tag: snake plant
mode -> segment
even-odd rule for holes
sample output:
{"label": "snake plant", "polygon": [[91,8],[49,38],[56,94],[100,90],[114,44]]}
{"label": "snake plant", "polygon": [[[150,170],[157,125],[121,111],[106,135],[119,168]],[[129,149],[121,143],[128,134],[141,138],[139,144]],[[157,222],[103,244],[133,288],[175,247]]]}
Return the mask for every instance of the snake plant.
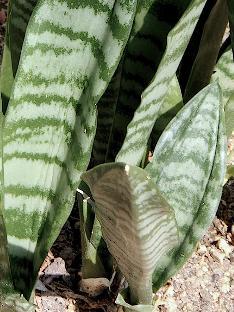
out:
{"label": "snake plant", "polygon": [[[10,0],[5,44],[0,78],[2,103],[1,130],[0,281],[0,300],[5,311],[36,311],[31,301],[38,272],[43,261],[69,215],[73,206],[77,189],[79,190],[79,203],[83,277],[106,277],[110,279],[115,270],[126,279],[128,285],[124,292],[119,293],[116,302],[124,306],[124,311],[153,311],[152,294],[176,273],[191,255],[197,243],[212,221],[220,201],[226,166],[226,126],[228,137],[233,134],[234,88],[233,49],[233,15],[234,7],[231,1],[218,0],[211,3],[205,0],[37,0]],[[222,39],[229,19],[232,41],[225,50]],[[185,57],[194,45],[194,60]]]}

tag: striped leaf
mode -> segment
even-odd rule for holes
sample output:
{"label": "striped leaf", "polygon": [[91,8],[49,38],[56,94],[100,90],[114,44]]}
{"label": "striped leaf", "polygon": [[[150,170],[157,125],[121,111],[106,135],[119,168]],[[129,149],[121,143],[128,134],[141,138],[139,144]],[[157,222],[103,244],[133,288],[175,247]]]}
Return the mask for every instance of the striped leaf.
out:
{"label": "striped leaf", "polygon": [[85,173],[82,177],[89,186],[95,201],[96,207],[96,214],[101,224],[104,239],[110,252],[115,259],[122,273],[125,277],[129,284],[132,304],[151,304],[152,298],[152,274],[160,258],[177,243],[177,229],[173,213],[169,206],[160,193],[155,185],[143,169],[136,167],[126,165],[122,163],[111,163],[98,166],[91,170]]}
{"label": "striped leaf", "polygon": [[132,119],[135,111],[139,105],[141,100],[141,94],[152,79],[160,62],[166,47],[167,36],[169,32],[176,24],[189,4],[190,0],[182,1],[160,0],[148,0],[144,1],[139,1],[130,39],[127,44],[120,68],[117,74],[118,78],[107,88],[106,92],[98,104],[98,110],[99,116],[97,134],[94,145],[94,157],[98,160],[94,164],[102,163],[106,160],[113,161],[123,143],[126,132],[127,126]]}
{"label": "striped leaf", "polygon": [[75,190],[79,184],[81,174],[88,166],[96,125],[96,104],[109,82],[117,66],[130,32],[135,11],[136,1],[125,0],[95,1],[41,0],[35,9],[28,27],[6,119],[4,131],[4,162],[5,216],[12,267],[16,286],[29,298],[39,268],[45,256],[59,233],[73,206]]}
{"label": "striped leaf", "polygon": [[222,90],[223,100],[223,101],[225,108],[225,120],[227,137],[230,138],[232,133],[234,130],[234,78],[233,80],[234,74],[234,65],[232,53],[231,48],[228,48],[228,49],[220,58],[215,68],[215,72],[212,77],[213,82],[214,81],[218,81]]}
{"label": "striped leaf", "polygon": [[[2,140],[4,117],[1,112],[0,119],[0,179],[0,312],[34,312],[35,308],[25,300],[25,299],[15,292],[12,279],[8,252],[7,243],[7,237],[4,219],[3,212],[4,200],[3,196],[4,192],[3,179],[3,171],[2,164],[3,166],[2,157],[3,147]],[[0,108],[2,107],[1,102],[1,97],[0,100]]]}
{"label": "striped leaf", "polygon": [[231,38],[233,54],[234,56],[234,4],[232,0],[227,0],[228,7],[229,21],[230,28],[231,32]]}
{"label": "striped leaf", "polygon": [[174,250],[161,259],[160,263],[154,273],[154,287],[157,289],[181,267],[191,254],[197,242],[202,236],[209,225],[211,223],[217,209],[221,195],[226,162],[226,142],[224,132],[224,119],[221,98],[221,91],[217,83],[213,83],[204,89],[193,98],[176,116],[168,126],[160,138],[154,152],[153,162],[146,167],[146,169],[157,186],[174,211],[179,230],[179,244]]}
{"label": "striped leaf", "polygon": [[216,65],[215,70],[215,71],[212,77],[212,81],[214,81],[218,80],[219,83],[222,90],[224,107],[227,103],[230,97],[233,95],[234,91],[234,78],[233,80],[234,74],[234,65],[232,53],[231,48],[229,48],[223,54],[220,58]]}
{"label": "striped leaf", "polygon": [[229,178],[234,176],[234,148],[233,144],[234,132],[234,92],[230,97],[226,105],[225,110],[225,119],[226,131],[228,142],[227,162],[227,169],[225,178],[224,183],[225,184]]}
{"label": "striped leaf", "polygon": [[116,161],[121,162],[125,162],[134,165],[139,164],[143,156],[145,148],[153,127],[158,116],[165,99],[170,82],[174,75],[177,69],[197,22],[206,1],[202,0],[193,0],[175,27],[170,32],[167,39],[167,47],[158,69],[152,82],[143,93],[141,103],[139,107],[136,111],[134,117],[128,126],[127,133],[124,143],[116,158]]}
{"label": "striped leaf", "polygon": [[230,146],[228,150],[227,165],[227,170],[224,182],[228,180],[233,175],[234,155],[233,144],[232,144],[234,132],[234,79],[233,81],[234,73],[234,66],[233,57],[232,53],[231,48],[228,48],[226,52],[221,56],[215,68],[215,72],[212,78],[213,81],[218,80],[222,90],[223,100],[225,108],[225,119],[226,131],[228,142]]}
{"label": "striped leaf", "polygon": [[8,14],[6,32],[5,44],[4,48],[3,59],[1,69],[1,95],[3,103],[3,113],[5,114],[8,104],[15,75],[17,70],[21,52],[22,47],[28,22],[35,6],[38,0],[9,0],[8,7]]}
{"label": "striped leaf", "polygon": [[[7,248],[7,237],[4,219],[3,216],[4,191],[3,168],[2,156],[3,152],[3,133],[4,117],[2,113],[0,113],[0,298],[6,294],[7,294],[13,291],[13,285],[11,277],[10,265],[8,253]],[[2,111],[2,102],[0,97],[0,108]],[[1,299],[0,302],[1,304]]]}
{"label": "striped leaf", "polygon": [[168,124],[183,106],[183,101],[179,83],[176,76],[172,79],[168,91],[165,97],[165,100],[160,109],[158,118],[156,121],[152,131],[150,139],[151,139],[151,146],[155,147],[156,143],[164,130]]}

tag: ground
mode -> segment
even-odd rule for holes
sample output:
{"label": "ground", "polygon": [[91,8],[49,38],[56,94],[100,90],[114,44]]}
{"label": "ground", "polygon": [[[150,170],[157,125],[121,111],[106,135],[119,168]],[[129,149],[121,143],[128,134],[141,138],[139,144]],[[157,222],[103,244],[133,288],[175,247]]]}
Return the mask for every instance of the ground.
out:
{"label": "ground", "polygon": [[[162,311],[169,312],[176,311],[197,312],[201,311],[208,312],[234,312],[234,228],[233,224],[234,210],[234,180],[230,180],[226,185],[224,189],[222,198],[218,212],[212,224],[198,245],[192,256],[176,276],[169,280],[165,286],[160,289],[155,295],[155,311]],[[74,209],[71,215],[53,246],[41,268],[37,285],[35,301],[38,307],[36,312],[42,312],[103,311],[110,312],[121,311],[121,307],[116,307],[106,291],[100,296],[93,298],[86,293],[80,291],[79,281],[81,276],[79,272],[81,263],[80,241],[79,234],[79,222],[77,209]],[[4,24],[6,12],[6,0],[0,0],[1,7],[0,12],[0,60],[1,60],[4,31]],[[97,282],[93,281],[92,286]]]}

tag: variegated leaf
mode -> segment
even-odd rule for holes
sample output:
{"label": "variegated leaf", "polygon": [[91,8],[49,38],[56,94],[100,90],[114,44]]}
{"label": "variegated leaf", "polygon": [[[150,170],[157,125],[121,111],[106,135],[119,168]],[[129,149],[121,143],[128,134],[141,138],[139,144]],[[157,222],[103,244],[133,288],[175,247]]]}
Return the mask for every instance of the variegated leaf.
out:
{"label": "variegated leaf", "polygon": [[175,26],[187,7],[190,1],[152,0],[139,1],[131,35],[126,48],[118,74],[118,78],[110,85],[98,104],[98,110],[99,116],[97,134],[94,144],[94,155],[97,160],[94,165],[105,161],[102,160],[113,161],[117,154],[123,143],[126,132],[127,126],[132,119],[135,111],[139,105],[141,100],[141,95],[152,79],[156,71],[166,47],[167,36],[170,30]]}
{"label": "variegated leaf", "polygon": [[156,121],[150,137],[151,141],[151,145],[154,148],[159,138],[164,130],[168,124],[183,106],[183,101],[179,83],[176,76],[171,80],[171,81],[167,94],[166,94],[164,102],[161,107],[158,118]]}
{"label": "variegated leaf", "polygon": [[140,106],[136,111],[134,117],[128,126],[127,134],[123,145],[116,158],[117,161],[124,162],[134,165],[139,164],[142,158],[148,140],[162,105],[164,102],[170,82],[176,71],[192,34],[206,1],[202,0],[193,0],[175,27],[170,32],[167,39],[167,48],[154,78],[152,82],[142,94],[142,100]]}
{"label": "variegated leaf", "polygon": [[115,259],[122,273],[126,278],[129,284],[132,304],[151,304],[152,298],[152,274],[158,262],[162,256],[178,243],[177,238],[177,230],[173,212],[158,190],[155,185],[143,169],[119,163],[110,163],[95,167],[95,168],[83,174],[82,178],[89,186],[95,201],[96,207],[96,213],[102,227],[103,236],[110,252]]}
{"label": "variegated leaf", "polygon": [[146,167],[146,169],[155,183],[174,211],[179,230],[179,245],[171,252],[166,256],[162,258],[154,274],[154,285],[157,289],[180,268],[191,254],[197,242],[202,236],[214,217],[216,211],[220,200],[226,163],[226,142],[224,132],[224,122],[220,88],[217,83],[213,83],[204,89],[193,98],[176,116],[168,126],[160,138],[154,152],[153,162]]}
{"label": "variegated leaf", "polygon": [[34,8],[38,0],[9,0],[8,7],[8,13],[5,42],[1,72],[0,83],[1,81],[1,93],[3,104],[3,113],[5,114],[8,104],[15,75],[17,70],[26,29],[30,18]]}
{"label": "variegated leaf", "polygon": [[226,131],[227,137],[228,139],[234,136],[234,90],[233,88],[233,93],[230,97],[226,105],[225,110],[225,119]]}
{"label": "variegated leaf", "polygon": [[233,146],[234,124],[234,79],[233,81],[234,73],[234,65],[232,52],[230,47],[220,58],[215,68],[215,72],[212,78],[213,81],[217,80],[221,86],[223,98],[223,102],[225,107],[225,118],[226,132],[229,146],[228,150],[227,169],[226,177],[224,183],[233,175],[234,153]]}
{"label": "variegated leaf", "polygon": [[225,107],[229,99],[234,93],[234,79],[233,81],[234,73],[234,65],[232,53],[231,48],[229,48],[220,58],[216,65],[213,76],[212,77],[212,81],[218,81],[222,90],[224,107]]}
{"label": "variegated leaf", "polygon": [[[11,278],[11,274],[10,265],[7,247],[7,237],[4,219],[3,216],[4,193],[3,167],[2,157],[3,151],[3,133],[4,117],[2,113],[0,113],[0,300],[3,295],[7,294],[12,293],[13,289],[13,283]],[[2,105],[1,98],[0,99],[0,107],[2,110]],[[0,302],[1,304],[1,299]]]}
{"label": "variegated leaf", "polygon": [[[0,119],[0,312],[23,312],[27,311],[29,312],[33,312],[36,310],[25,299],[15,292],[11,273],[10,264],[7,245],[7,237],[4,219],[4,213],[3,209],[4,203],[4,186],[2,162],[3,143],[2,137],[3,131],[4,117],[1,112]],[[0,108],[1,106],[1,97],[0,99]]]}
{"label": "variegated leaf", "polygon": [[33,287],[38,269],[68,216],[74,202],[74,194],[80,180],[80,176],[87,166],[89,161],[96,125],[96,104],[109,82],[117,66],[130,32],[135,11],[136,1],[124,0],[103,0],[91,2],[82,1],[54,0],[48,1],[42,0],[36,8],[28,26],[24,44],[6,119],[4,134],[4,158],[5,216],[12,267],[16,285],[28,298]]}

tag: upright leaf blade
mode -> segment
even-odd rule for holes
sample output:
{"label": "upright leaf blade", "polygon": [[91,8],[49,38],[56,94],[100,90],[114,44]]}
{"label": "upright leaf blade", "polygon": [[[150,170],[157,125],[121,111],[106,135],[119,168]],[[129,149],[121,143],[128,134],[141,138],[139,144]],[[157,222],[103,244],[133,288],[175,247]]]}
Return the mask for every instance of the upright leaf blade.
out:
{"label": "upright leaf blade", "polygon": [[230,46],[220,58],[216,65],[215,70],[215,71],[212,77],[212,81],[218,81],[222,90],[224,107],[225,107],[230,97],[233,95],[234,91],[234,79],[233,81],[234,73],[234,65],[232,53]]}
{"label": "upright leaf blade", "polygon": [[4,135],[5,215],[12,266],[16,285],[29,298],[38,270],[46,254],[53,243],[70,212],[73,204],[75,191],[79,184],[81,174],[87,167],[89,160],[96,127],[96,104],[110,80],[117,66],[130,32],[135,11],[136,1],[118,0],[92,2],[59,0],[45,1],[41,0],[35,10],[28,27],[5,124]]}
{"label": "upright leaf blade", "polygon": [[222,42],[225,31],[228,23],[228,18],[227,5],[226,1],[221,0],[217,0],[210,13],[204,26],[202,35],[198,51],[192,67],[191,71],[186,87],[184,94],[184,101],[185,103],[189,100],[195,95],[202,89],[210,83],[211,78],[218,56]]}
{"label": "upright leaf blade", "polygon": [[151,145],[154,148],[159,138],[168,124],[183,106],[183,101],[179,83],[176,76],[171,80],[171,81],[167,94],[166,94],[164,102],[161,107],[158,118],[156,121],[151,134]]}
{"label": "upright leaf blade", "polygon": [[174,211],[179,230],[179,238],[180,242],[173,252],[162,258],[161,261],[154,274],[154,285],[157,289],[183,265],[192,252],[196,243],[202,236],[212,220],[217,209],[221,195],[223,178],[225,172],[226,142],[224,132],[224,123],[220,88],[214,83],[205,88],[190,101],[178,114],[170,123],[161,137],[155,149],[154,154],[153,162],[146,167],[150,175]]}
{"label": "upright leaf blade", "polygon": [[[2,113],[2,102],[0,97],[0,106],[1,110],[0,117],[0,298],[5,295],[13,292],[13,282],[12,282],[10,266],[9,257],[7,247],[7,237],[4,219],[3,217],[4,199],[4,185],[3,160],[2,162],[3,154],[3,133],[4,117]],[[0,302],[1,304],[1,299]]]}
{"label": "upright leaf blade", "polygon": [[[5,224],[4,219],[4,174],[2,157],[3,155],[3,133],[4,117],[1,111],[0,118],[0,308],[1,312],[34,312],[35,308],[16,292],[14,288],[11,272],[9,257],[7,245],[7,236]],[[2,104],[0,96],[0,107],[2,111]]]}
{"label": "upright leaf blade", "polygon": [[98,103],[98,110],[99,116],[97,134],[94,144],[94,158],[98,157],[94,164],[103,163],[103,159],[109,161],[114,161],[115,158],[123,143],[126,132],[127,126],[132,119],[135,111],[139,105],[141,100],[141,95],[152,79],[158,67],[166,47],[167,37],[169,31],[173,28],[189,5],[190,0],[181,1],[161,0],[147,0],[145,1],[138,1],[138,5],[130,38],[127,44],[117,76],[118,78],[113,84],[109,85],[105,93]]}
{"label": "upright leaf blade", "polygon": [[84,174],[82,177],[89,186],[96,203],[96,213],[102,227],[103,236],[110,252],[115,259],[121,271],[126,278],[130,287],[132,303],[145,304],[151,304],[152,298],[152,274],[157,263],[162,256],[177,243],[177,232],[175,220],[171,209],[154,184],[143,169],[126,165],[122,163],[112,163],[98,166]]}
{"label": "upright leaf blade", "polygon": [[[213,81],[217,80],[221,86],[223,98],[223,101],[225,109],[225,119],[226,131],[228,143],[232,142],[234,131],[234,79],[233,81],[234,73],[234,66],[233,57],[232,53],[231,48],[228,48],[226,52],[221,56],[215,68],[215,72],[212,78]],[[230,148],[228,149],[227,166],[227,170],[224,183],[233,175],[234,153],[232,146],[230,143]]]}
{"label": "upright leaf blade", "polygon": [[8,104],[14,80],[18,66],[22,47],[24,39],[27,26],[32,13],[37,2],[37,0],[9,0],[8,7],[8,13],[6,34],[2,65],[1,68],[1,75],[0,79],[1,85],[1,95],[3,103],[3,113],[5,114]]}
{"label": "upright leaf blade", "polygon": [[156,74],[152,82],[142,94],[142,100],[140,106],[136,111],[133,119],[128,126],[127,134],[123,145],[116,158],[116,161],[121,162],[125,162],[134,165],[140,164],[145,148],[153,127],[157,118],[162,104],[163,104],[170,82],[176,71],[192,34],[206,1],[202,0],[193,0],[190,5],[175,27],[171,31],[168,36],[167,43],[167,47]]}

